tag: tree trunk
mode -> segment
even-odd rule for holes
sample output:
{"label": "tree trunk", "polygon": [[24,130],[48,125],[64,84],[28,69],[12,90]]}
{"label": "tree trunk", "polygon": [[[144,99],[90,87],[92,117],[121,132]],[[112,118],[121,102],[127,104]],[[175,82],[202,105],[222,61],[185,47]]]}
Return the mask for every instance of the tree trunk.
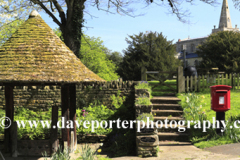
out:
{"label": "tree trunk", "polygon": [[[67,20],[67,22],[62,22],[62,27],[60,28],[62,32],[64,40],[64,42],[69,48],[69,49],[73,51],[75,55],[79,58],[80,57],[80,53],[79,53],[81,45],[81,41],[83,22],[84,24],[83,15],[83,11],[85,7],[84,4],[86,0],[76,0],[73,2],[73,6],[68,8],[70,11],[72,8],[72,13],[71,17],[67,17],[68,19],[70,18],[70,20]],[[69,10],[68,12],[70,12]]]}

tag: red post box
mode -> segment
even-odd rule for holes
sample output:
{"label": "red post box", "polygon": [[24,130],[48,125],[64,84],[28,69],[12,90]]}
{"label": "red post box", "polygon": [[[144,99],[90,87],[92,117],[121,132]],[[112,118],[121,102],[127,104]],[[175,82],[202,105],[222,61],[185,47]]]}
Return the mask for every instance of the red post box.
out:
{"label": "red post box", "polygon": [[232,88],[231,86],[223,85],[217,85],[209,87],[211,88],[211,109],[217,112],[224,112],[230,109],[230,89]]}

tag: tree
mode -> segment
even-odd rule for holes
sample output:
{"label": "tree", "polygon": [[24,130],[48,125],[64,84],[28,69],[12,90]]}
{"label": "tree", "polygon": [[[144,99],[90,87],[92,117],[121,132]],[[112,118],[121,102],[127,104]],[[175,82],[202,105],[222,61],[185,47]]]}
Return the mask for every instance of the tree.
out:
{"label": "tree", "polygon": [[[107,0],[103,1],[95,0],[6,0],[0,0],[0,15],[11,15],[11,19],[10,17],[9,20],[0,22],[0,29],[4,25],[8,24],[13,21],[26,18],[32,8],[36,8],[38,10],[44,10],[53,20],[59,27],[63,34],[64,41],[67,46],[75,53],[78,58],[79,51],[81,46],[82,27],[84,27],[84,21],[83,17],[85,5],[92,6],[96,6],[100,10],[104,10],[108,12],[112,13],[112,10],[116,10],[117,13],[129,15],[134,16],[132,11],[133,9],[129,6],[134,6],[134,3],[140,3],[143,1],[136,1],[132,0],[128,1],[120,0]],[[181,8],[179,4],[178,0],[167,0],[168,5],[166,6],[170,7],[172,13],[176,14],[179,20],[184,21],[183,16],[185,12],[180,9]],[[164,3],[162,1],[144,0],[144,2],[148,5],[154,2],[155,4],[164,6]],[[214,4],[215,0],[201,0],[207,3]],[[60,20],[56,17],[57,12],[59,15]],[[190,0],[186,2],[191,2]]]}
{"label": "tree", "polygon": [[[108,52],[108,54],[111,54],[109,49],[108,49],[103,45],[103,41],[98,37],[98,38],[88,36],[84,34],[81,41],[81,49],[79,54],[80,56],[81,62],[88,68],[96,74],[107,81],[114,80],[118,79],[119,77],[116,72],[117,68],[115,64],[115,63],[108,59],[106,52]],[[63,41],[64,41],[61,31],[58,29],[54,29],[55,34]]]}
{"label": "tree", "polygon": [[114,80],[118,79],[119,77],[116,72],[116,66],[112,61],[107,58],[107,56],[104,51],[106,50],[106,48],[103,44],[103,41],[99,39],[101,38],[90,37],[86,35],[84,35],[85,38],[82,37],[81,47],[80,54],[80,59],[83,64],[92,71],[99,76],[107,81]]}
{"label": "tree", "polygon": [[227,31],[221,31],[223,32],[218,32],[213,34],[209,36],[203,44],[199,46],[197,51],[196,53],[203,59],[199,67],[209,69],[218,67],[220,71],[224,71],[228,73],[234,72],[236,71],[240,71],[239,64],[240,66],[240,48],[239,50],[240,44],[240,34],[239,32]]}
{"label": "tree", "polygon": [[146,32],[145,34],[141,32],[139,35],[137,35],[129,36],[130,39],[126,39],[127,43],[129,44],[128,49],[124,50],[124,54],[123,61],[120,66],[120,76],[122,76],[124,80],[140,80],[141,78],[141,67],[143,66],[147,68],[147,70],[156,71],[171,71],[175,69],[180,65],[180,61],[174,57],[175,51],[176,53],[175,45],[172,44],[172,41],[168,41],[162,34],[163,33],[151,32]]}
{"label": "tree", "polygon": [[105,54],[107,54],[107,58],[113,62],[118,68],[123,59],[123,57],[120,52],[115,51],[113,52],[109,52]]}
{"label": "tree", "polygon": [[7,25],[5,25],[1,28],[0,33],[0,46],[9,38],[10,38],[13,33],[17,30],[18,26],[22,24],[23,22],[23,20],[17,20]]}

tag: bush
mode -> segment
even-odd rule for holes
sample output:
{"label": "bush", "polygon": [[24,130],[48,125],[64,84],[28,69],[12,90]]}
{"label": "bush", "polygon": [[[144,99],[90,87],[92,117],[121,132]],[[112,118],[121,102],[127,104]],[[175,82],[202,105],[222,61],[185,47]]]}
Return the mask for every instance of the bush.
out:
{"label": "bush", "polygon": [[[98,121],[99,123],[104,120],[108,120],[110,116],[111,116],[116,112],[112,110],[103,105],[97,105],[95,106],[92,104],[91,103],[89,107],[84,107],[83,110],[77,109],[76,114],[78,121],[82,121],[79,128],[77,128],[77,134],[92,134],[92,129],[91,127],[85,128],[83,126],[83,122],[85,121],[89,121],[91,124],[91,121]],[[99,124],[98,128],[96,128],[94,134],[101,135],[105,135],[111,132],[112,130],[113,129],[107,128],[106,129],[101,127],[100,126]],[[95,123],[95,127],[96,127],[97,127],[97,123]],[[104,127],[104,124],[103,125]]]}
{"label": "bush", "polygon": [[150,113],[144,113],[137,117],[137,120],[141,120],[139,121],[144,120],[142,121],[147,122],[147,116],[149,119],[149,121],[153,121],[154,119],[153,115]]}
{"label": "bush", "polygon": [[152,88],[147,81],[142,81],[136,85],[135,88],[136,89],[147,89],[147,90],[150,94],[150,98],[152,98]]}

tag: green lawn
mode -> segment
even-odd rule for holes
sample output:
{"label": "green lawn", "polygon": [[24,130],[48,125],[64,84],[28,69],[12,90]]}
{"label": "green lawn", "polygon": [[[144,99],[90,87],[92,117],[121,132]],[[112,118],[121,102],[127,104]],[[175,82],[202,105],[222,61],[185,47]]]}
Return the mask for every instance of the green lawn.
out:
{"label": "green lawn", "polygon": [[[161,96],[167,93],[174,93],[171,91],[153,91],[156,90],[168,90],[172,88],[176,90],[174,91],[177,92],[177,85],[176,80],[167,80],[163,83],[171,86],[171,88],[168,88],[170,87],[164,85],[160,85],[153,89],[152,96]],[[157,85],[159,82],[160,81],[148,81],[148,82],[150,85],[151,86]]]}

